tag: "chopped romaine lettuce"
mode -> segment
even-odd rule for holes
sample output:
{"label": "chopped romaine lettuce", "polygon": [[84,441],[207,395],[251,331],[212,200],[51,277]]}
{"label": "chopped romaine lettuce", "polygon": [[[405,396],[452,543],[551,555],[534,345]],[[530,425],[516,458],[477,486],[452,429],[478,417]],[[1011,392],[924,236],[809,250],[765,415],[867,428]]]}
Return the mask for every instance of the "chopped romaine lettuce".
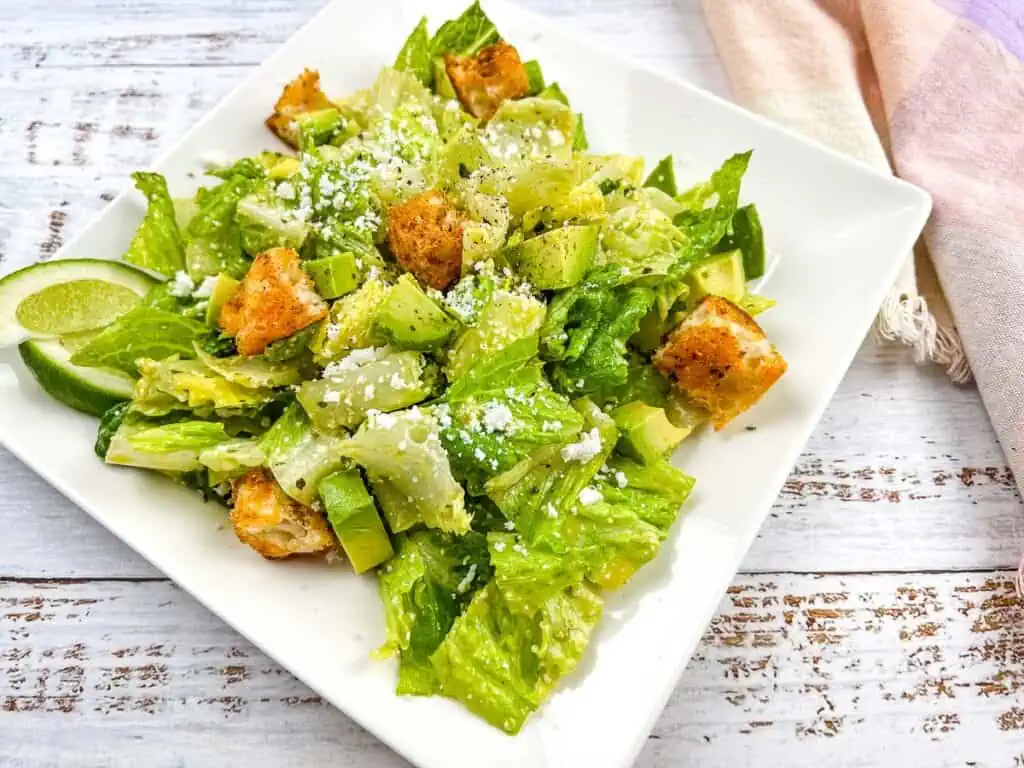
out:
{"label": "chopped romaine lettuce", "polygon": [[298,249],[302,246],[309,232],[309,225],[299,217],[296,210],[289,207],[268,189],[263,189],[258,192],[248,194],[238,201],[235,215],[240,234],[242,250],[253,257],[273,247],[286,247]]}
{"label": "chopped romaine lettuce", "polygon": [[138,374],[137,361],[143,357],[159,360],[175,355],[189,359],[195,355],[193,344],[207,334],[208,328],[203,324],[169,311],[143,305],[131,310],[120,317],[72,355],[71,362],[76,365],[113,368],[131,375]]}
{"label": "chopped romaine lettuce", "polygon": [[311,347],[319,362],[324,364],[344,356],[353,349],[361,349],[384,343],[376,329],[375,320],[377,313],[390,292],[391,287],[379,279],[368,279],[356,292],[346,295],[332,305],[329,316],[317,332]]}
{"label": "chopped romaine lettuce", "polygon": [[195,348],[196,357],[214,372],[231,382],[251,389],[274,388],[297,384],[303,379],[298,361],[272,362],[263,355],[248,357],[236,355],[220,357],[209,354],[197,344]]}
{"label": "chopped romaine lettuce", "polygon": [[436,368],[427,365],[422,354],[412,351],[395,351],[385,347],[373,349],[356,351],[326,368],[323,378],[304,382],[300,385],[297,397],[316,426],[321,429],[354,428],[362,422],[369,411],[391,412],[411,406],[427,398],[432,393]]}
{"label": "chopped romaine lettuce", "polygon": [[739,303],[740,307],[752,316],[758,315],[775,306],[776,302],[775,300],[753,293],[747,292]]}
{"label": "chopped romaine lettuce", "polygon": [[431,54],[435,56],[447,53],[469,56],[476,55],[479,51],[501,39],[497,29],[480,6],[480,2],[476,1],[457,18],[441,25],[430,44]]}
{"label": "chopped romaine lettuce", "polygon": [[[382,481],[387,483],[393,494],[403,494],[425,526],[450,533],[462,534],[469,530],[470,518],[465,508],[463,488],[453,478],[446,453],[438,435],[439,424],[431,414],[415,408],[390,414],[372,412],[352,438],[343,443],[342,453],[363,467],[380,495],[378,484]],[[382,501],[386,515],[389,506]]]}
{"label": "chopped romaine lettuce", "polygon": [[677,200],[687,208],[675,217],[674,222],[687,238],[679,258],[685,263],[692,263],[706,254],[725,236],[738,206],[740,187],[752,153],[748,151],[730,157],[713,173],[708,181],[696,185],[680,195]]}
{"label": "chopped romaine lettuce", "polygon": [[503,290],[498,290],[493,293],[490,301],[478,317],[476,323],[462,332],[450,349],[446,369],[449,380],[456,381],[479,359],[496,353],[518,340],[535,335],[545,319],[545,308],[542,303],[528,296]]}
{"label": "chopped romaine lettuce", "polygon": [[129,262],[170,277],[185,267],[184,244],[178,226],[174,205],[169,194],[166,181],[162,175],[148,172],[138,172],[131,174],[136,186],[146,197],[148,202],[147,211],[123,259]]}
{"label": "chopped romaine lettuce", "polygon": [[543,446],[566,443],[582,429],[583,419],[566,398],[553,391],[544,379],[542,362],[537,359],[537,342],[534,336],[513,343],[496,354],[480,360],[445,393],[445,417],[440,434],[455,476],[471,495],[483,495],[486,480],[509,470]]}
{"label": "chopped romaine lettuce", "polygon": [[644,183],[644,187],[650,187],[658,190],[669,196],[674,197],[678,194],[678,189],[675,176],[675,169],[673,156],[670,154],[661,160],[653,170]]}
{"label": "chopped romaine lettuce", "polygon": [[94,447],[95,454],[101,459],[105,459],[110,444],[115,434],[131,411],[131,402],[122,402],[113,406],[105,412],[101,418]]}
{"label": "chopped romaine lettuce", "polygon": [[463,615],[459,617],[431,659],[443,694],[462,703],[473,712],[511,735],[517,733],[530,713],[540,705],[561,678],[571,672],[581,658],[601,612],[602,600],[594,591],[583,585],[574,586],[552,597],[531,617],[511,613],[496,586],[492,584],[476,594]]}
{"label": "chopped romaine lettuce", "polygon": [[249,438],[234,438],[204,449],[199,454],[198,459],[200,464],[224,478],[236,477],[245,474],[249,469],[261,466],[265,463],[266,457],[257,440]]}
{"label": "chopped romaine lettuce", "polygon": [[303,409],[297,403],[290,406],[266,433],[260,438],[259,445],[267,458],[267,465],[284,492],[307,507],[315,501],[319,480],[346,465],[343,453],[344,438],[319,432],[315,428]]}
{"label": "chopped romaine lettuce", "polygon": [[184,421],[167,424],[152,424],[136,418],[126,418],[120,425],[110,441],[104,458],[107,463],[151,469],[169,472],[189,472],[200,468],[199,456],[200,452],[230,439],[221,423],[205,421]]}
{"label": "chopped romaine lettuce", "polygon": [[434,72],[429,34],[427,28],[427,20],[424,16],[419,22],[405,42],[396,59],[394,66],[396,70],[409,72],[418,78],[423,85],[429,88],[433,86]]}
{"label": "chopped romaine lettuce", "polygon": [[200,281],[206,277],[224,273],[238,279],[242,278],[250,265],[242,250],[241,230],[234,217],[239,202],[252,188],[254,181],[246,176],[237,175],[212,188],[201,188],[196,195],[197,209],[185,232],[185,246],[186,268],[193,281]]}

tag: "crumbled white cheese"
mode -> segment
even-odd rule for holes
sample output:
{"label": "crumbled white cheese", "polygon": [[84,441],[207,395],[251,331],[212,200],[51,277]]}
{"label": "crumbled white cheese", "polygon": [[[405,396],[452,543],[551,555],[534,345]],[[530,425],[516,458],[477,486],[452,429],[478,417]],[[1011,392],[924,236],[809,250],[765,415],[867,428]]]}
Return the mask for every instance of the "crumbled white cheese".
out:
{"label": "crumbled white cheese", "polygon": [[483,425],[486,430],[491,433],[508,431],[513,421],[513,416],[511,411],[505,404],[494,401],[490,401],[484,405],[483,412]]}
{"label": "crumbled white cheese", "polygon": [[188,297],[195,288],[193,281],[185,271],[178,271],[171,280],[168,289],[169,294],[176,297]]}
{"label": "crumbled white cheese", "polygon": [[390,414],[377,411],[370,411],[367,415],[372,415],[373,421],[373,426],[382,428],[383,429],[391,429],[395,427],[397,423],[397,418]]}
{"label": "crumbled white cheese", "polygon": [[192,293],[192,297],[199,299],[209,299],[212,295],[218,280],[218,276],[206,276],[200,284]]}
{"label": "crumbled white cheese", "polygon": [[324,376],[330,376],[335,375],[345,371],[354,371],[364,364],[370,362],[377,360],[379,356],[384,356],[390,352],[389,347],[382,347],[378,348],[370,347],[371,348],[353,350],[345,357],[338,361],[328,364],[324,370]]}
{"label": "crumbled white cheese", "polygon": [[477,564],[473,562],[470,566],[465,576],[456,587],[456,591],[460,594],[464,593],[472,583],[475,577],[477,569]]}
{"label": "crumbled white cheese", "polygon": [[283,200],[294,200],[296,197],[296,190],[290,181],[283,181],[278,184],[276,191],[277,195]]}
{"label": "crumbled white cheese", "polygon": [[603,500],[603,496],[600,491],[593,488],[587,487],[580,491],[579,498],[580,503],[585,506],[588,506]]}
{"label": "crumbled white cheese", "polygon": [[364,393],[364,399],[369,401],[373,399],[375,395],[375,387],[372,383],[365,386]]}
{"label": "crumbled white cheese", "polygon": [[579,442],[570,444],[563,447],[560,452],[563,460],[568,461],[588,462],[601,452],[602,444],[598,430],[596,427],[585,433],[584,432]]}
{"label": "crumbled white cheese", "polygon": [[334,404],[340,402],[341,398],[341,393],[338,391],[326,391],[322,397],[322,402],[329,404]]}

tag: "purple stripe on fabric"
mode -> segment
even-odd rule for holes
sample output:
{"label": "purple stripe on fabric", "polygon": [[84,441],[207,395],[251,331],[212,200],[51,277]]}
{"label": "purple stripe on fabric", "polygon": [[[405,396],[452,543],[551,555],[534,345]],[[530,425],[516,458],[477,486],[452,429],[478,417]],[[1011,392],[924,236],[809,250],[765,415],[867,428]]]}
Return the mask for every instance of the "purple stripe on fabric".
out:
{"label": "purple stripe on fabric", "polygon": [[1024,61],[1024,0],[936,0],[937,4],[958,16],[976,25],[997,39],[1017,58]]}

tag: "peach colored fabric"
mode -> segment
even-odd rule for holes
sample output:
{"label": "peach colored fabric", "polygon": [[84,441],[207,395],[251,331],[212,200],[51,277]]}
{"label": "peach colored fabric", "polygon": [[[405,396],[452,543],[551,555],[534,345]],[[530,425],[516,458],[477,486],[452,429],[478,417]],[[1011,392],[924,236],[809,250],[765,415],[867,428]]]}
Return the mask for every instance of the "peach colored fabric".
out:
{"label": "peach colored fabric", "polygon": [[[1024,477],[1024,60],[1024,0],[702,0],[709,26],[740,103],[879,167],[890,167],[900,176],[929,190],[935,209],[922,237],[987,409],[1019,485]],[[915,291],[917,281],[909,267],[896,290]]]}

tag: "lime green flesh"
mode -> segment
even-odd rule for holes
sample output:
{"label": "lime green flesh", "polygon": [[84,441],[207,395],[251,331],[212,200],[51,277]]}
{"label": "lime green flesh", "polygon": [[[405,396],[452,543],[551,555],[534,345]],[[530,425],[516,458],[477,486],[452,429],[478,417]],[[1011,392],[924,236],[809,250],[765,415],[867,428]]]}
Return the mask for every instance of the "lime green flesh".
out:
{"label": "lime green flesh", "polygon": [[95,416],[102,416],[109,408],[131,398],[134,380],[121,373],[100,368],[88,368],[72,365],[69,361],[70,353],[56,340],[22,342],[17,349],[24,363],[43,389],[56,400],[76,410]]}
{"label": "lime green flesh", "polygon": [[86,279],[53,284],[21,300],[16,311],[16,318],[25,329],[34,333],[49,335],[71,334],[103,327],[138,304],[140,300],[139,295],[131,289],[102,280]]}

